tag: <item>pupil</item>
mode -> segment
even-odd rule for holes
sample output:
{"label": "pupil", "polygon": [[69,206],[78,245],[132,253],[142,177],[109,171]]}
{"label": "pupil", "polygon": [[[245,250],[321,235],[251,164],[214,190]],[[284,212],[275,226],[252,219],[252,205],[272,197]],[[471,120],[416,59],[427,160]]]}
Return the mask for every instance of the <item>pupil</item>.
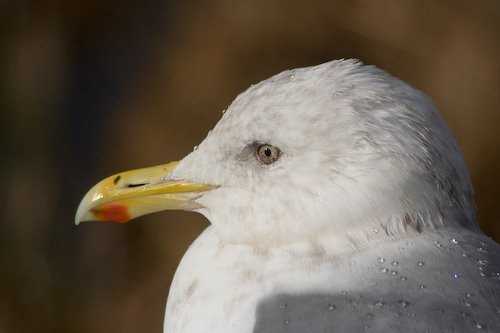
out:
{"label": "pupil", "polygon": [[271,152],[270,148],[266,148],[264,152],[266,156],[269,156],[267,157],[271,156]]}

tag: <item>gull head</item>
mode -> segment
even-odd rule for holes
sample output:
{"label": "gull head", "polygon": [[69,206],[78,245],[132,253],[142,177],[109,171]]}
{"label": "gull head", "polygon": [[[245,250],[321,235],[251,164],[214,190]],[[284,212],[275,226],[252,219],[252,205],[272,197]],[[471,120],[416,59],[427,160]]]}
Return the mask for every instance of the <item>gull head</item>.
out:
{"label": "gull head", "polygon": [[[355,60],[336,60],[317,66],[286,71],[252,86],[237,97],[202,143],[177,164],[156,171],[152,189],[163,188],[152,194],[165,201],[153,201],[151,208],[132,216],[139,216],[151,211],[177,208],[196,211],[206,216],[225,242],[271,244],[311,238],[325,234],[343,234],[367,226],[373,226],[392,234],[424,230],[443,226],[477,228],[470,178],[459,147],[427,96],[374,66],[366,66]],[[80,210],[80,220],[97,218],[88,215],[89,210],[103,213],[104,204],[90,204],[89,198]],[[164,183],[184,185],[174,199],[163,189]],[[99,197],[103,193],[99,188],[86,196]],[[148,182],[138,181],[141,188],[150,186]],[[135,191],[135,185],[126,190]],[[117,179],[110,177],[108,183]]]}

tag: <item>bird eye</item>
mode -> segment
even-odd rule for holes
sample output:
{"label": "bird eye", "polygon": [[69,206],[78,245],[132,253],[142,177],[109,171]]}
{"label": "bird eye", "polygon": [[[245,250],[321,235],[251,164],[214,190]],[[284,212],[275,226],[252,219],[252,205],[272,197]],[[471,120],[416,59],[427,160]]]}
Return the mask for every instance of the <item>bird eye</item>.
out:
{"label": "bird eye", "polygon": [[257,158],[263,163],[268,165],[273,163],[278,160],[278,159],[280,155],[280,151],[278,148],[268,144],[262,144],[257,147],[256,154]]}

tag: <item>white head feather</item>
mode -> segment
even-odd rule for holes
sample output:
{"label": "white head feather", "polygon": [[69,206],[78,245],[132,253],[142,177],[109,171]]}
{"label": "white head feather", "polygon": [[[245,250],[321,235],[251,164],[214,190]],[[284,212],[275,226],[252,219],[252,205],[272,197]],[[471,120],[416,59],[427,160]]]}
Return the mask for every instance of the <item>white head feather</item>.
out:
{"label": "white head feather", "polygon": [[[286,71],[253,86],[236,98],[213,130],[199,146],[181,162],[174,172],[173,177],[221,186],[197,200],[206,208],[198,210],[208,218],[224,241],[238,243],[277,244],[312,237],[319,234],[342,234],[367,225],[378,226],[390,234],[414,230],[419,231],[444,225],[477,228],[470,178],[457,143],[427,97],[407,84],[372,66],[365,66],[354,60],[339,60],[312,67]],[[280,158],[273,164],[265,165],[254,156],[258,144],[269,144],[281,149]]]}

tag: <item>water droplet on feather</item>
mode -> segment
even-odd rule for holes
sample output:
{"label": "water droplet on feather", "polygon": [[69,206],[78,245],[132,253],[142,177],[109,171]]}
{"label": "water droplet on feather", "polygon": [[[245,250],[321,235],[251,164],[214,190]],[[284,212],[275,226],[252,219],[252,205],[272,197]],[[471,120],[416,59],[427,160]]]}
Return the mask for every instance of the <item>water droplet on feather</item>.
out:
{"label": "water droplet on feather", "polygon": [[403,307],[407,307],[409,304],[409,302],[404,300],[399,300],[398,302],[399,306]]}

